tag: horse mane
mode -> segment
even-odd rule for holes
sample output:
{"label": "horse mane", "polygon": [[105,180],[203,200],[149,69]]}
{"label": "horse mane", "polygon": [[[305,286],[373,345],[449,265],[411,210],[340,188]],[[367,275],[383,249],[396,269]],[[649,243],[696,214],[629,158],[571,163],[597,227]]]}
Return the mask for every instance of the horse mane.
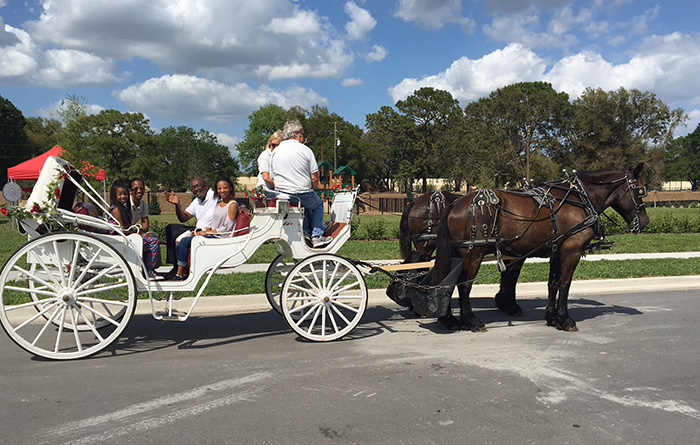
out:
{"label": "horse mane", "polygon": [[576,174],[579,178],[581,180],[585,182],[593,182],[605,180],[609,180],[608,176],[615,173],[625,172],[625,170],[623,169],[613,167],[609,167],[604,169],[592,171],[577,171]]}
{"label": "horse mane", "polygon": [[411,235],[409,227],[409,214],[414,205],[415,201],[414,200],[408,203],[403,212],[400,220],[399,229],[399,240],[400,252],[403,259],[408,259],[412,250],[412,246]]}

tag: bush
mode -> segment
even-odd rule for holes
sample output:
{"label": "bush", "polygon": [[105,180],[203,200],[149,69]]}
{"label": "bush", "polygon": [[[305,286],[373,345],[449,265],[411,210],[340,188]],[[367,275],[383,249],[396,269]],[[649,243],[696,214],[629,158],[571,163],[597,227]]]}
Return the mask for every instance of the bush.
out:
{"label": "bush", "polygon": [[159,221],[149,217],[149,231],[157,233],[160,240],[163,245],[166,239],[165,231],[167,224],[164,222]]}
{"label": "bush", "polygon": [[355,240],[362,239],[360,236],[360,225],[361,221],[359,216],[355,215],[351,220],[351,239]]}
{"label": "bush", "polygon": [[149,202],[148,209],[149,215],[160,215],[161,213],[161,209],[158,200],[157,194],[153,196],[149,196]]}
{"label": "bush", "polygon": [[366,233],[366,238],[370,240],[379,240],[384,238],[386,223],[383,219],[378,218],[370,220],[366,227],[365,231]]}

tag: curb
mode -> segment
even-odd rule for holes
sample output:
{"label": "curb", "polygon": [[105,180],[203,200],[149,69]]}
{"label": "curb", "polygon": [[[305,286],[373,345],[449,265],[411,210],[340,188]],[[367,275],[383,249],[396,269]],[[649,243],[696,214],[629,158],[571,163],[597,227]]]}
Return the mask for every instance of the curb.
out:
{"label": "curb", "polygon": [[[659,277],[601,280],[582,280],[573,282],[570,291],[570,296],[610,294],[632,292],[648,292],[694,290],[700,289],[700,276],[685,276]],[[245,295],[210,296],[201,297],[193,311],[191,316],[269,311],[271,309],[265,294],[251,294]],[[516,290],[518,299],[531,298],[547,298],[547,282],[542,282],[518,283]],[[385,289],[369,289],[368,307],[379,306],[391,306],[400,307],[386,296]],[[473,285],[471,298],[493,298],[498,290],[498,284]],[[138,300],[136,314],[151,314],[150,300]],[[172,304],[180,310],[185,310],[191,307],[195,297],[186,297]],[[155,308],[161,307],[166,303],[155,301]]]}

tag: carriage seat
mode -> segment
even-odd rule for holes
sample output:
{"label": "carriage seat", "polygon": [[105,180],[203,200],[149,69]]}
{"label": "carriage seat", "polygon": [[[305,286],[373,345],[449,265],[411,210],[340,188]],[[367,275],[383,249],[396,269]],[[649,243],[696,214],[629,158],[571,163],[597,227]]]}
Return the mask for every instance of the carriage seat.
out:
{"label": "carriage seat", "polygon": [[329,236],[336,238],[343,228],[351,222],[355,197],[355,193],[338,193],[335,196],[331,206],[331,219],[329,224],[327,224],[324,236]]}

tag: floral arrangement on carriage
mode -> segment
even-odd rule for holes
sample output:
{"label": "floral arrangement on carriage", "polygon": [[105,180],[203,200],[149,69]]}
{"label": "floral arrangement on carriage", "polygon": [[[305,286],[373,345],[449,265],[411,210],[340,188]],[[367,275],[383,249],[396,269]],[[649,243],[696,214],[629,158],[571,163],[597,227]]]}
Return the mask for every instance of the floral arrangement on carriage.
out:
{"label": "floral arrangement on carriage", "polygon": [[69,175],[80,174],[71,164],[65,161],[60,162],[55,158],[51,157],[47,159],[42,170],[42,174],[37,181],[32,192],[25,205],[13,206],[6,205],[0,208],[0,213],[6,216],[13,217],[21,221],[29,222],[31,220],[35,221],[39,225],[47,223],[57,212],[61,198],[64,184]]}
{"label": "floral arrangement on carriage", "polygon": [[264,189],[261,184],[245,193],[245,197],[251,200],[253,200],[255,208],[263,208],[274,203],[276,200],[276,198],[268,198]]}

